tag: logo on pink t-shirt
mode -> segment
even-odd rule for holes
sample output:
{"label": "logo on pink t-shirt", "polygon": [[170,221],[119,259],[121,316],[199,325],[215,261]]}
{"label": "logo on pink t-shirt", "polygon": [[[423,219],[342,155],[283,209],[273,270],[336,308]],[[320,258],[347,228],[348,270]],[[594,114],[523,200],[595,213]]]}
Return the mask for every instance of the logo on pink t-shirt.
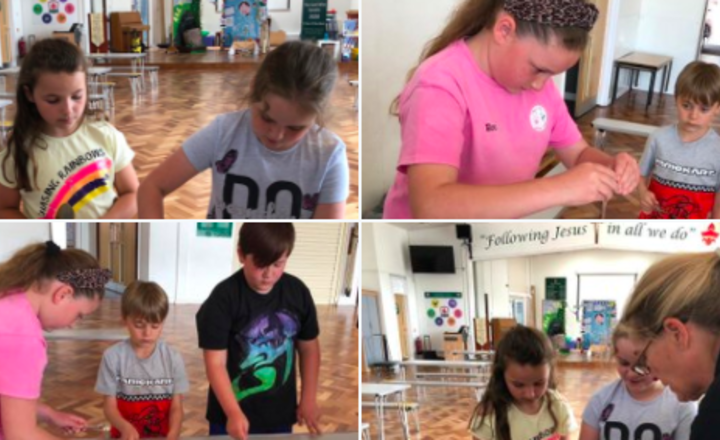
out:
{"label": "logo on pink t-shirt", "polygon": [[530,115],[530,122],[533,129],[539,132],[546,130],[548,119],[548,115],[546,109],[541,105],[537,105],[532,108]]}

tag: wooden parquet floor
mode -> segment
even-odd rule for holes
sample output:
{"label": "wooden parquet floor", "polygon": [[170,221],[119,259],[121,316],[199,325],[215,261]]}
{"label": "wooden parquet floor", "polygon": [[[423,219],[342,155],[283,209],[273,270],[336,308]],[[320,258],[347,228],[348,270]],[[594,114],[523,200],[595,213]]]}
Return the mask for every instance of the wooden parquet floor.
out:
{"label": "wooden parquet floor", "polygon": [[[116,78],[115,101],[115,112],[110,121],[126,136],[129,144],[136,154],[133,163],[141,181],[166,158],[180,147],[185,139],[208,124],[219,114],[240,110],[247,107],[243,102],[258,63],[246,63],[246,68],[234,68],[234,64],[226,64],[219,68],[203,69],[196,66],[192,69],[166,69],[162,66],[159,72],[159,88],[151,91],[147,80],[147,90],[134,100],[128,82],[123,78]],[[346,143],[350,174],[350,194],[347,202],[346,219],[358,219],[359,180],[359,154],[358,113],[353,107],[356,93],[356,89],[348,84],[349,80],[358,80],[357,63],[347,66],[342,64],[341,73],[330,103],[329,118],[325,125]],[[207,170],[192,179],[165,199],[165,217],[171,219],[205,219],[211,190],[211,172]],[[14,116],[14,106],[9,106],[6,117],[11,120]],[[9,80],[6,90],[14,90],[14,80]]]}
{"label": "wooden parquet floor", "polygon": [[[473,391],[466,389],[439,387],[435,388],[425,388],[419,398],[415,387],[406,394],[406,399],[420,403],[420,434],[415,430],[412,415],[410,421],[412,438],[419,440],[469,440],[473,438],[467,431],[468,421],[477,403]],[[618,376],[612,364],[604,365],[590,369],[582,369],[575,366],[566,366],[562,364],[557,369],[558,389],[570,403],[579,427],[584,409],[591,396],[603,385],[612,381]],[[394,411],[386,411],[385,420],[385,439],[390,440],[403,440],[402,427],[398,413]],[[379,438],[375,413],[372,408],[362,408],[362,422],[370,424],[372,438]],[[377,381],[381,378],[363,373],[363,382]],[[579,431],[570,436],[569,440],[577,440]]]}
{"label": "wooden parquet floor", "polygon": [[[581,117],[577,122],[580,129],[585,139],[592,145],[594,141],[595,133],[591,125],[592,121],[598,117],[604,117],[651,125],[663,126],[677,122],[677,113],[673,94],[662,95],[654,94],[653,102],[646,112],[645,108],[647,93],[640,91],[634,90],[617,99],[612,106],[602,107],[597,107]],[[622,134],[608,133],[604,149],[613,155],[624,151],[639,160],[644,149],[646,138]],[[606,214],[606,218],[615,219],[636,219],[640,212],[639,201],[635,193],[625,196],[617,196],[608,203]],[[560,218],[573,219],[600,219],[600,204],[590,204],[582,206],[565,208],[562,212]],[[716,121],[713,125],[715,129],[720,129],[720,122]]]}
{"label": "wooden parquet floor", "polygon": [[[354,308],[318,305],[318,318],[321,330],[320,339],[322,358],[318,392],[318,404],[321,410],[321,428],[327,432],[358,431],[358,334]],[[50,340],[48,344],[49,363],[43,381],[42,401],[57,409],[72,412],[87,418],[91,424],[106,423],[102,411],[102,397],[93,391],[102,354],[114,342]],[[190,384],[190,391],[184,398],[185,417],[182,432],[182,436],[206,435],[208,430],[205,413],[208,384],[205,373],[201,350],[197,348],[197,339],[194,317],[199,305],[172,305],[165,324],[163,337],[172,347],[180,352],[184,360]],[[77,328],[117,328],[121,326],[118,299],[106,298],[98,311],[86,318]],[[304,428],[296,427],[295,432],[303,432]]]}

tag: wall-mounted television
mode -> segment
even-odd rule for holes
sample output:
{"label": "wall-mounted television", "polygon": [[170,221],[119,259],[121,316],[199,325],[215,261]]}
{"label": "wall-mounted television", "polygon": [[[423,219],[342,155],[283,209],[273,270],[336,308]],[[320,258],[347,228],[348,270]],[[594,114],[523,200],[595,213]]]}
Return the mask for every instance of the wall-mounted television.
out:
{"label": "wall-mounted television", "polygon": [[414,273],[436,273],[455,274],[454,253],[453,246],[410,246],[410,252],[411,268]]}

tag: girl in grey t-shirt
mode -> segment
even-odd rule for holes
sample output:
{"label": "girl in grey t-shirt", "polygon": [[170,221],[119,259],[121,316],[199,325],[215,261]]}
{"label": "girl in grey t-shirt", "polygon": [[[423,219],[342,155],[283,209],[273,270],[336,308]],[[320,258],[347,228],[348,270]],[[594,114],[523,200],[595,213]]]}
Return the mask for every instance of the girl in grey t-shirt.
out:
{"label": "girl in grey t-shirt", "polygon": [[617,363],[617,371],[621,378],[602,388],[592,397],[583,414],[583,421],[579,440],[688,440],[690,436],[690,428],[697,411],[696,402],[681,403],[673,392],[651,375],[641,376],[632,371],[632,367],[642,351],[642,347],[636,347],[631,341],[627,332],[622,326],[618,326],[613,335],[614,356]]}
{"label": "girl in grey t-shirt", "polygon": [[332,56],[315,45],[301,42],[288,42],[271,51],[258,69],[247,96],[249,109],[222,115],[186,140],[183,145],[144,180],[138,193],[139,218],[164,218],[163,198],[206,169],[212,170],[212,187],[206,216],[210,219],[318,219],[345,218],[345,202],[349,192],[349,171],[345,145],[339,137],[321,126],[337,77],[337,66]]}

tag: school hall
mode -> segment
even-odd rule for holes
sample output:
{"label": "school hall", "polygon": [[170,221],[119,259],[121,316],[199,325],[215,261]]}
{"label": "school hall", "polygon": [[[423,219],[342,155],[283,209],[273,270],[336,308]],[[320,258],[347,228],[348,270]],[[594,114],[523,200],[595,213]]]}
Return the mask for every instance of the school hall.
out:
{"label": "school hall", "polygon": [[[199,348],[196,314],[215,286],[242,267],[237,255],[238,236],[242,223],[168,222],[147,223],[107,223],[1,222],[0,228],[3,244],[0,254],[0,264],[4,263],[22,247],[51,240],[62,250],[79,249],[89,252],[103,268],[110,268],[112,275],[98,309],[83,318],[72,327],[45,331],[48,363],[44,374],[40,401],[56,410],[74,414],[87,420],[88,432],[76,435],[85,438],[108,438],[109,423],[103,412],[103,395],[95,390],[105,350],[129,337],[129,328],[121,318],[120,300],[134,280],[152,280],[164,290],[169,300],[169,310],[160,339],[182,356],[189,388],[183,399],[184,414],[180,438],[231,438],[226,436],[209,437],[206,416],[209,384],[203,359],[203,350]],[[358,224],[341,222],[316,224],[294,223],[296,240],[285,269],[306,284],[316,305],[321,361],[317,387],[317,403],[320,415],[319,425],[323,432],[319,439],[349,440],[358,438],[358,313],[356,307],[359,283]],[[254,355],[244,368],[246,387],[261,393],[271,388],[266,380],[258,391],[259,376],[267,377],[268,369],[274,370],[279,382],[287,363],[287,341],[277,342],[277,338],[283,339],[282,323],[275,320],[252,342]],[[307,428],[295,426],[294,433],[270,438],[307,439]],[[150,410],[143,415],[154,426],[161,416]],[[54,436],[71,439],[56,428],[43,424]],[[296,361],[298,396],[300,392],[300,369]],[[266,438],[263,434],[250,438]]]}
{"label": "school hall", "polygon": [[[568,439],[576,440],[584,422],[592,423],[592,409],[605,415],[616,421],[623,407],[626,413],[647,418],[639,429],[653,430],[689,434],[690,417],[669,429],[661,425],[684,411],[651,413],[648,402],[638,402],[646,408],[630,410],[600,390],[622,386],[621,373],[633,384],[641,379],[626,372],[644,346],[627,355],[623,334],[612,338],[632,293],[641,278],[654,263],[677,253],[716,252],[719,235],[713,222],[565,221],[561,222],[410,223],[364,223],[362,230],[362,286],[361,399],[363,428],[375,439],[449,439],[496,438],[470,435],[469,428],[473,413],[488,390],[498,347],[508,335],[516,339],[518,329],[527,328],[547,343],[554,365],[556,389],[575,422]],[[504,347],[506,378],[509,374],[510,359],[527,359],[539,350],[513,341],[516,352]],[[603,435],[618,435],[629,430],[627,421],[614,422]],[[533,430],[538,419],[530,415],[519,424]],[[554,407],[559,427],[569,419]],[[679,404],[694,415],[696,402]],[[657,394],[671,392],[656,382]],[[552,437],[563,429],[543,433]],[[512,431],[517,434],[518,424],[511,424]]]}
{"label": "school hall", "polygon": [[[358,185],[359,158],[358,114],[359,0],[328,0],[310,3],[299,0],[246,1],[234,0],[77,0],[51,1],[1,0],[0,5],[0,113],[3,138],[7,136],[16,113],[16,87],[19,68],[33,46],[44,39],[60,38],[77,44],[90,62],[89,81],[89,106],[93,118],[104,118],[124,135],[135,156],[133,162],[140,183],[195,133],[211,124],[219,115],[243,110],[251,106],[247,96],[253,79],[266,56],[284,42],[304,40],[320,46],[337,61],[338,72],[336,84],[330,95],[322,126],[345,144],[349,180],[343,218],[358,219],[359,190]],[[212,173],[205,169],[165,198],[165,219],[202,219],[207,217],[211,202]],[[302,206],[313,203],[312,194],[308,194]],[[219,159],[211,168],[221,167]],[[252,212],[245,217],[260,217]]]}
{"label": "school hall", "polygon": [[[649,137],[657,128],[677,123],[679,118],[674,92],[678,74],[691,63],[698,60],[718,65],[720,34],[718,30],[720,9],[716,0],[691,0],[684,2],[669,0],[588,0],[599,12],[578,62],[563,73],[553,72],[552,79],[583,139],[611,156],[626,153],[639,161]],[[419,152],[410,150],[423,142],[412,137],[413,128],[406,129],[404,136],[393,104],[410,82],[409,73],[417,66],[423,52],[446,28],[454,12],[468,2],[453,0],[441,0],[426,8],[417,8],[411,0],[400,0],[388,5],[370,1],[364,8],[364,41],[366,49],[363,67],[363,123],[364,137],[362,214],[364,218],[381,218],[388,213],[387,197],[403,193],[404,186],[397,187],[399,161],[423,163]],[[623,195],[615,194],[604,207],[602,203],[582,203],[570,205],[556,202],[555,206],[510,218],[569,219],[638,219],[641,199],[636,191]],[[493,105],[500,120],[502,114],[512,114],[506,129],[511,140],[505,146],[515,153],[527,139],[513,139],[510,123],[530,121],[533,117],[496,101],[485,105],[480,97],[465,96],[468,108],[490,106],[487,133],[484,123],[456,134],[450,129],[443,138],[441,128],[433,142],[439,145],[474,132],[478,138],[503,130],[503,125],[493,125]],[[473,160],[478,162],[492,152],[469,150],[470,141],[465,137],[465,148],[457,164],[455,155],[427,148],[427,163],[459,165],[462,183],[467,183],[482,172],[468,164]],[[549,147],[532,174],[523,177],[538,179],[560,175],[568,170]],[[481,171],[491,173],[498,186],[506,183],[497,167],[513,168],[515,160]],[[694,207],[678,202],[670,215],[677,219],[686,218]],[[470,219],[479,216],[446,214],[441,211],[421,218]],[[414,104],[409,104],[404,111],[409,119]],[[466,66],[455,70],[467,72],[473,68]],[[718,129],[717,118],[713,118],[712,127]],[[454,96],[453,100],[463,103],[463,97]],[[509,216],[482,216],[489,219]],[[520,154],[517,161],[526,159]]]}

